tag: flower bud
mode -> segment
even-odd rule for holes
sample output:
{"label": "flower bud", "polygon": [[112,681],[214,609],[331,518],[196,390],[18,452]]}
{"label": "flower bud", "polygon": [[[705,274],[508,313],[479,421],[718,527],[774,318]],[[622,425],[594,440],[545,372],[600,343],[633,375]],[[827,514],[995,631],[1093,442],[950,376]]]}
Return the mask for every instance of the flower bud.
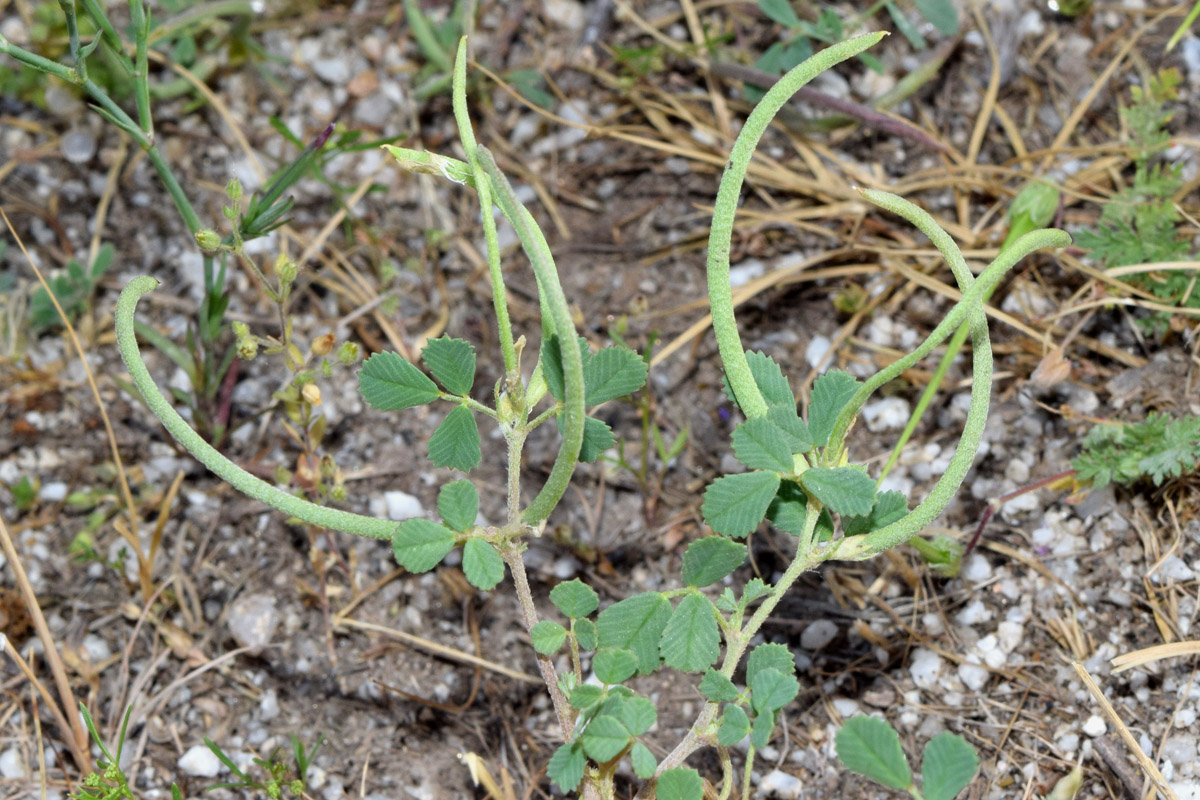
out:
{"label": "flower bud", "polygon": [[240,180],[235,177],[229,180],[225,188],[225,191],[229,199],[236,202],[243,196],[243,189]]}
{"label": "flower bud", "polygon": [[319,387],[314,383],[308,383],[302,388],[301,393],[304,400],[314,407],[321,405],[322,399]]}
{"label": "flower bud", "polygon": [[206,251],[213,251],[219,248],[221,244],[221,238],[215,230],[206,228],[200,230],[195,233],[195,239],[199,247]]}
{"label": "flower bud", "polygon": [[283,288],[289,286],[295,281],[298,274],[298,266],[294,260],[281,253],[277,258],[275,262],[274,268]]}
{"label": "flower bud", "polygon": [[331,352],[336,341],[334,333],[328,333],[319,337],[312,343],[311,348],[312,353],[317,356],[324,356]]}
{"label": "flower bud", "polygon": [[249,337],[238,340],[237,349],[238,357],[246,361],[254,359],[257,355],[259,346],[257,341]]}
{"label": "flower bud", "polygon": [[360,346],[355,342],[347,341],[342,344],[337,353],[337,360],[344,365],[351,365],[357,362],[360,356]]}

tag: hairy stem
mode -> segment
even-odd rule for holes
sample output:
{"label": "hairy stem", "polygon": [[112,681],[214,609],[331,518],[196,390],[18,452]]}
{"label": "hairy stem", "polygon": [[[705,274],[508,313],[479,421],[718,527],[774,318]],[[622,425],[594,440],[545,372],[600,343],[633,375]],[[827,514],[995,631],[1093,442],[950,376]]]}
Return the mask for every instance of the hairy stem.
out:
{"label": "hairy stem", "polygon": [[400,523],[320,506],[290,494],[257,478],[236,465],[201,438],[175,410],[154,382],[141,358],[134,330],[134,314],[138,299],[158,285],[158,280],[148,276],[141,276],[131,281],[121,293],[115,313],[115,328],[120,352],[133,381],[148,406],[176,441],[213,472],[243,493],[304,522],[321,527],[389,541]]}

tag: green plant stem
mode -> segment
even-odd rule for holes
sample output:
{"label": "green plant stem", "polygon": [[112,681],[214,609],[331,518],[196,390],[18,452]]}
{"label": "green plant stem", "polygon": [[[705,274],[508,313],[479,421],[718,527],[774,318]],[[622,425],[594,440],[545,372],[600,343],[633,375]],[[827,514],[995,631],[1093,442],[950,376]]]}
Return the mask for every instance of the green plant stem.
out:
{"label": "green plant stem", "polygon": [[822,72],[870,47],[882,39],[887,33],[870,33],[832,46],[811,57],[785,75],[766,94],[747,119],[734,144],[718,190],[709,240],[707,264],[708,289],[714,330],[724,367],[738,404],[748,417],[763,416],[767,411],[767,405],[752,376],[737,328],[729,276],[731,243],[738,202],[747,169],[758,143],[774,117],[795,92]]}
{"label": "green plant stem", "polygon": [[142,395],[147,405],[176,441],[213,472],[243,493],[306,523],[371,538],[390,540],[399,526],[397,522],[319,506],[285,492],[255,477],[233,463],[200,437],[174,409],[155,384],[140,356],[134,330],[134,315],[138,298],[158,286],[158,281],[147,275],[132,280],[121,293],[115,313],[115,326],[119,349],[134,384]]}
{"label": "green plant stem", "polygon": [[[501,173],[489,151],[481,145],[476,149],[476,158],[491,181],[497,203],[512,223],[534,270],[542,300],[547,310],[555,332],[563,343],[575,342],[576,334],[569,307],[561,286],[550,250],[540,229],[529,213],[518,201],[506,177]],[[585,426],[582,360],[579,348],[568,345],[561,347],[565,390],[562,442],[559,452],[544,486],[525,511],[524,518],[528,524],[537,524],[545,520],[563,496],[578,461]]]}
{"label": "green plant stem", "polygon": [[466,79],[467,37],[463,36],[460,41],[455,60],[452,87],[452,98],[453,110],[467,162],[471,167],[482,212],[481,216],[500,345],[511,393],[520,379],[519,365],[516,355],[513,333],[509,313],[501,262],[498,236],[494,218],[490,184],[475,157],[477,145],[471,124],[466,98]]}
{"label": "green plant stem", "polygon": [[449,73],[452,69],[451,57],[438,41],[427,16],[421,10],[416,0],[404,0],[403,4],[409,24],[409,28],[426,58],[437,67],[439,71]]}
{"label": "green plant stem", "polygon": [[516,429],[505,432],[508,444],[507,487],[507,525],[516,526],[520,521],[520,480],[523,449],[527,434],[527,430]]}
{"label": "green plant stem", "polygon": [[752,768],[756,752],[757,751],[752,745],[747,752],[744,768],[742,791],[742,800],[750,800],[751,794],[751,786]]}
{"label": "green plant stem", "polygon": [[149,142],[154,142],[154,131],[149,99],[149,84],[147,40],[150,23],[150,10],[142,0],[129,0],[131,23],[135,39],[135,51],[133,80],[135,101],[141,126],[141,130]]}
{"label": "green plant stem", "polygon": [[134,69],[133,64],[126,54],[123,41],[105,12],[103,4],[97,0],[79,0],[85,11],[100,30],[100,35],[110,51],[121,65],[127,75],[132,76]]}

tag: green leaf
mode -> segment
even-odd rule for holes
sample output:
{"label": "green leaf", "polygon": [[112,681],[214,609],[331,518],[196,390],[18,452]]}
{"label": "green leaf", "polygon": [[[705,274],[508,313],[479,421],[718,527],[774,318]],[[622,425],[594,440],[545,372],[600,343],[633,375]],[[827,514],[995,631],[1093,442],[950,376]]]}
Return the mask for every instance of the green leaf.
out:
{"label": "green leaf", "polygon": [[635,774],[641,779],[646,780],[652,777],[657,768],[657,760],[648,748],[640,742],[636,742],[630,752],[630,758]]}
{"label": "green leaf", "polygon": [[[562,362],[561,345],[558,335],[554,335],[543,341],[541,353],[541,362],[544,376],[548,389],[553,397],[560,402],[565,401],[565,387]],[[586,364],[590,356],[586,339],[579,337],[578,342],[583,362]]]}
{"label": "green leaf", "polygon": [[907,500],[901,492],[895,491],[887,491],[877,495],[874,506],[869,514],[857,516],[843,516],[842,521],[842,528],[845,535],[850,536],[868,533],[879,529],[903,518],[908,512]]}
{"label": "green leaf", "polygon": [[766,418],[776,425],[785,438],[785,442],[791,453],[806,453],[812,450],[813,446],[812,436],[807,425],[798,415],[794,406],[782,405],[776,405],[769,408]]}
{"label": "green leaf", "polygon": [[661,637],[660,650],[664,660],[670,666],[683,672],[699,672],[714,663],[719,655],[719,634],[715,608],[710,600],[702,594],[697,592],[686,595],[672,613]]}
{"label": "green leaf", "polygon": [[770,19],[787,28],[799,28],[802,24],[788,0],[758,0],[758,6]]}
{"label": "green leaf", "polygon": [[589,651],[596,649],[598,636],[595,623],[588,619],[577,619],[574,623],[574,630],[579,646],[582,650]]}
{"label": "green leaf", "polygon": [[922,764],[922,792],[926,800],[953,800],[970,782],[979,766],[978,756],[974,748],[961,737],[944,731],[930,740],[924,750]]}
{"label": "green leaf", "polygon": [[624,347],[617,346],[602,349],[587,359],[583,370],[586,395],[585,405],[591,406],[631,394],[641,388],[645,384],[648,368],[646,363],[636,352]]}
{"label": "green leaf", "polygon": [[555,785],[564,793],[574,792],[582,779],[586,765],[586,758],[580,743],[576,742],[561,745],[552,756],[547,767],[547,774]]}
{"label": "green leaf", "polygon": [[467,580],[474,586],[485,591],[493,589],[504,577],[504,563],[500,555],[490,543],[477,538],[467,540],[464,549],[462,567]]}
{"label": "green leaf", "polygon": [[959,22],[957,10],[952,0],[915,0],[915,4],[920,14],[944,35],[952,36],[958,33],[959,27]]}
{"label": "green leaf", "polygon": [[439,563],[455,545],[455,534],[444,526],[428,520],[414,518],[401,523],[393,535],[392,542],[393,552],[396,560],[410,572],[415,573],[427,572]]}
{"label": "green leaf", "polygon": [[743,740],[746,735],[750,733],[751,725],[746,713],[739,705],[726,705],[717,734],[718,743],[726,747],[732,746]]}
{"label": "green leaf", "polygon": [[742,603],[748,604],[769,592],[772,588],[759,578],[754,578],[747,582],[743,589]]}
{"label": "green leaf", "polygon": [[705,491],[702,513],[705,520],[717,533],[741,539],[754,530],[762,520],[780,485],[780,477],[773,472],[759,471],[725,476],[717,479]]}
{"label": "green leaf", "polygon": [[808,497],[800,487],[793,481],[783,481],[780,486],[776,495],[770,503],[766,512],[766,518],[778,529],[797,537],[803,533],[807,514]]}
{"label": "green leaf", "polygon": [[848,373],[840,370],[829,370],[815,380],[809,406],[808,425],[814,444],[819,447],[826,446],[839,413],[859,388],[860,383]]}
{"label": "green leaf", "polygon": [[706,699],[713,702],[734,702],[738,697],[738,690],[731,680],[715,669],[709,668],[705,673],[699,685],[699,690]]}
{"label": "green leaf", "polygon": [[775,713],[771,711],[764,711],[756,716],[754,720],[751,732],[751,743],[755,748],[760,749],[764,748],[769,742],[774,728],[775,720]]}
{"label": "green leaf", "polygon": [[902,11],[891,2],[886,2],[885,7],[898,31],[902,33],[914,49],[921,50],[926,48],[925,40],[917,28]]}
{"label": "green leaf", "polygon": [[835,744],[838,757],[847,768],[854,772],[891,788],[905,791],[912,783],[911,773],[896,731],[887,723],[880,719],[868,716],[859,716],[848,719],[836,735]]}
{"label": "green leaf", "polygon": [[[615,444],[615,438],[611,427],[601,420],[591,417],[585,417],[584,435],[579,456],[580,461],[586,463],[592,463]],[[561,425],[561,415],[559,419]]]}
{"label": "green leaf", "polygon": [[630,734],[617,718],[609,715],[597,715],[586,728],[581,738],[581,742],[586,753],[597,762],[603,764],[616,758],[630,742]]}
{"label": "green leaf", "polygon": [[756,713],[767,711],[773,712],[783,708],[797,696],[800,687],[796,678],[790,674],[785,674],[773,668],[759,669],[750,684],[751,704]]}
{"label": "green leaf", "polygon": [[530,631],[532,645],[539,654],[546,655],[551,655],[559,650],[566,641],[567,633],[566,629],[558,623],[548,620],[541,620]]}
{"label": "green leaf", "polygon": [[648,674],[658,667],[660,662],[659,642],[672,612],[670,603],[661,593],[647,592],[623,600],[610,606],[600,613],[597,619],[598,643],[600,647],[616,647],[633,651],[638,656],[639,674]]}
{"label": "green leaf", "polygon": [[451,467],[467,473],[481,462],[480,438],[477,425],[471,410],[465,406],[460,405],[451,410],[434,432],[428,443],[429,456],[437,467]]}
{"label": "green leaf", "polygon": [[599,600],[597,593],[590,587],[578,579],[573,579],[559,584],[552,589],[549,594],[551,602],[562,613],[569,618],[580,618],[588,616],[598,608]]}
{"label": "green leaf", "polygon": [[397,410],[421,405],[438,399],[439,393],[436,384],[409,362],[394,352],[386,351],[373,354],[364,363],[358,374],[359,380],[359,392],[366,403],[377,410]]}
{"label": "green leaf", "polygon": [[475,374],[476,358],[474,348],[465,340],[444,337],[430,340],[422,351],[421,358],[435,379],[443,385],[450,394],[464,396],[469,394],[473,386]]}
{"label": "green leaf", "polygon": [[625,699],[618,710],[618,717],[624,726],[632,736],[639,736],[649,731],[657,720],[657,710],[653,702],[646,698],[637,696]]}
{"label": "green leaf", "polygon": [[864,468],[855,465],[840,467],[814,467],[807,470],[800,476],[800,481],[804,488],[829,509],[843,515],[861,515],[868,514],[874,506],[876,484],[866,473]]}
{"label": "green leaf", "polygon": [[747,660],[746,671],[747,684],[752,683],[759,673],[768,669],[774,670],[785,675],[792,675],[795,671],[795,662],[793,654],[785,645],[777,643],[764,643],[755,647]]}
{"label": "green leaf", "polygon": [[479,503],[479,496],[473,484],[466,480],[459,480],[448,483],[442,487],[437,500],[438,511],[444,523],[453,530],[462,532],[468,530],[474,523],[478,515]]}
{"label": "green leaf", "polygon": [[629,678],[637,671],[638,663],[637,657],[632,651],[618,648],[603,648],[596,652],[592,662],[592,667],[598,679],[606,684],[618,684]]}
{"label": "green leaf", "polygon": [[696,769],[680,767],[666,770],[659,777],[655,786],[657,800],[702,800],[703,794],[703,783]]}
{"label": "green leaf", "polygon": [[601,687],[590,684],[582,684],[574,689],[570,695],[569,702],[572,707],[583,711],[591,708],[600,702],[606,697],[604,691]]}
{"label": "green leaf", "polygon": [[768,406],[782,405],[795,410],[796,402],[788,381],[778,364],[771,358],[763,353],[754,351],[747,351],[746,356],[751,373]]}
{"label": "green leaf", "polygon": [[715,583],[731,573],[744,563],[747,553],[746,546],[723,537],[713,536],[692,542],[688,547],[683,558],[682,575],[685,584],[695,587],[702,587]]}
{"label": "green leaf", "polygon": [[732,435],[732,443],[735,455],[740,462],[750,469],[760,469],[789,474],[794,471],[794,460],[789,439],[779,427],[765,417],[759,417],[747,421],[737,426]]}

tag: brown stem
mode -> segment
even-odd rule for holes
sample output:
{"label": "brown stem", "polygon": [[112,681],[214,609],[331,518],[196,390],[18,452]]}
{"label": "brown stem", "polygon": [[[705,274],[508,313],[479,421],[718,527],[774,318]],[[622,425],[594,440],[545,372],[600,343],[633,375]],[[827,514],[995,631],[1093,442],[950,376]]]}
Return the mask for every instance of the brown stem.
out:
{"label": "brown stem", "polygon": [[962,556],[964,560],[972,551],[977,544],[987,524],[998,510],[1007,502],[1015,498],[1073,476],[1077,474],[1077,470],[1071,469],[1047,477],[1003,495],[990,499],[981,517],[976,529],[964,551]]}

